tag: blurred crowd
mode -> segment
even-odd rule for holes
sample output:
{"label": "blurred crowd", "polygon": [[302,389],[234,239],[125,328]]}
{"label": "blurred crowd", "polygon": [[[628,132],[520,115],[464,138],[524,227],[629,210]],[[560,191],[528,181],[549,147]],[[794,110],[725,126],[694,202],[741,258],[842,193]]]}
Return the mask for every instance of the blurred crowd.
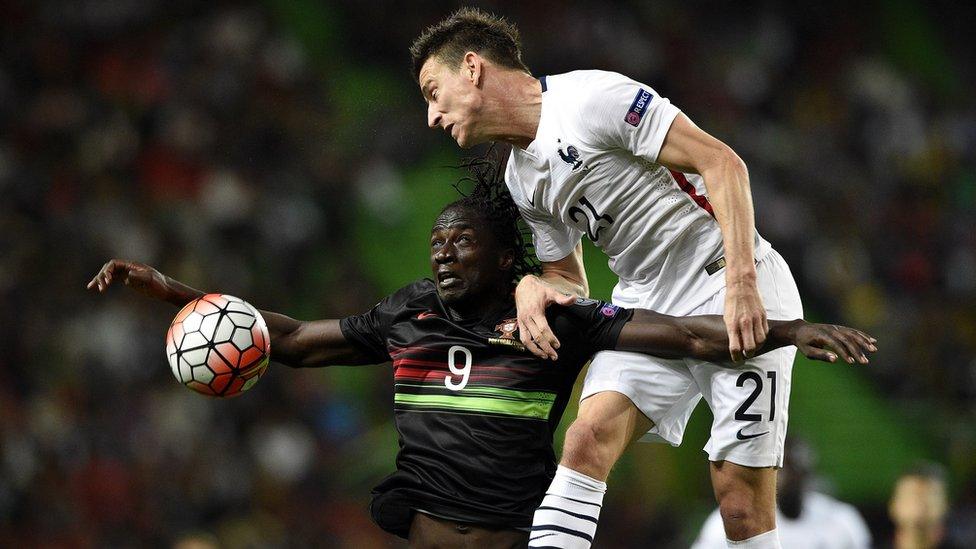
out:
{"label": "blurred crowd", "polygon": [[[0,2],[0,373],[0,546],[98,547],[168,545],[197,531],[230,547],[263,546],[381,547],[398,543],[368,522],[368,488],[392,469],[395,450],[389,369],[378,367],[332,372],[274,370],[251,393],[227,403],[203,399],[174,384],[165,362],[162,336],[174,310],[117,289],[101,297],[84,292],[85,283],[111,256],[140,260],[192,285],[245,297],[258,306],[306,318],[337,317],[367,309],[386,289],[364,258],[357,226],[413,216],[403,208],[408,169],[459,154],[445,137],[424,128],[424,106],[410,78],[406,49],[414,36],[452,8],[432,5],[404,11],[397,2],[218,2],[123,0]],[[794,268],[809,315],[857,326],[879,336],[881,349],[866,375],[886,396],[930,418],[935,456],[951,465],[954,506],[976,514],[976,205],[976,107],[971,96],[976,62],[967,40],[973,12],[928,11],[906,0],[863,14],[822,6],[744,10],[737,4],[705,10],[678,3],[490,3],[520,26],[527,64],[541,74],[584,68],[617,70],[651,85],[743,156],[750,170],[759,228]],[[688,546],[688,526],[670,515],[653,523],[661,547]],[[642,517],[637,503],[599,533],[624,544]]]}

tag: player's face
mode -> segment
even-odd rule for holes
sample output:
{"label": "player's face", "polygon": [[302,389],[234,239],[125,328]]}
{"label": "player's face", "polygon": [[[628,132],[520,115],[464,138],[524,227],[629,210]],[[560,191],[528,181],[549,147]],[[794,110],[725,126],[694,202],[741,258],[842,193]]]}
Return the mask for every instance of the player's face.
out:
{"label": "player's face", "polygon": [[463,63],[453,67],[432,56],[422,66],[419,77],[421,90],[428,105],[427,115],[429,127],[443,129],[463,148],[471,147],[484,141],[477,128],[483,102],[482,90],[478,85],[477,73]]}
{"label": "player's face", "polygon": [[498,297],[494,294],[506,284],[511,264],[510,255],[500,250],[482,216],[462,208],[448,208],[438,217],[432,229],[430,243],[432,272],[438,293],[444,303],[450,305],[472,300]]}

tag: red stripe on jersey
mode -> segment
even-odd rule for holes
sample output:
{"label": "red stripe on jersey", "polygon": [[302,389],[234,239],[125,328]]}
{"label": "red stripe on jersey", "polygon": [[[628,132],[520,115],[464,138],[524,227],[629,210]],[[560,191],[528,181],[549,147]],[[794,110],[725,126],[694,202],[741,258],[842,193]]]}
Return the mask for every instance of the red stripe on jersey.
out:
{"label": "red stripe on jersey", "polygon": [[[409,358],[394,359],[394,370],[397,372],[401,369],[407,366],[415,366],[428,367],[428,369],[435,371],[444,371],[448,370],[448,364],[443,361],[432,361]],[[480,371],[489,370],[497,370],[508,371],[532,375],[536,375],[537,371],[531,368],[513,366],[509,365],[497,365],[473,364],[471,369]]]}
{"label": "red stripe on jersey", "polygon": [[[397,369],[395,376],[395,381],[402,381],[407,380],[429,382],[438,382],[449,376],[453,378],[458,375],[449,372],[441,371],[426,370],[419,368],[410,368],[402,367]],[[489,380],[511,381],[509,377],[478,374],[471,374],[469,377],[469,382]]]}
{"label": "red stripe on jersey", "polygon": [[685,175],[681,172],[669,169],[669,171],[681,189],[689,195],[699,206],[705,210],[714,218],[715,216],[713,209],[707,198],[707,197],[698,194],[694,185],[688,181]]}
{"label": "red stripe on jersey", "polygon": [[445,349],[439,349],[420,346],[414,346],[402,348],[393,347],[391,346],[389,350],[390,357],[394,357],[408,352],[432,352],[441,353],[446,352]]}

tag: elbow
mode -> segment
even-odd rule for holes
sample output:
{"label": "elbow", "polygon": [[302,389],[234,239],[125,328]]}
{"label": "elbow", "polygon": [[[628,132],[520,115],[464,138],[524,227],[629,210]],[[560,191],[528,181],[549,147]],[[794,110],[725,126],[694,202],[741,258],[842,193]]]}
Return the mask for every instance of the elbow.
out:
{"label": "elbow", "polygon": [[[704,164],[699,173],[708,180],[707,173],[720,173],[727,174],[731,173],[736,175],[738,179],[748,181],[748,168],[740,156],[730,147],[723,143],[719,143],[712,149],[711,153],[705,156]],[[722,177],[718,180],[725,180],[728,178]]]}

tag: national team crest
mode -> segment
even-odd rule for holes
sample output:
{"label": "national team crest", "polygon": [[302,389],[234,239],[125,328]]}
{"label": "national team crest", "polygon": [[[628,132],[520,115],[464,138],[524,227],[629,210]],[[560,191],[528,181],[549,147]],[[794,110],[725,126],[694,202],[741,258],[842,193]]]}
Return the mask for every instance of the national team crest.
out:
{"label": "national team crest", "polygon": [[[583,162],[580,151],[573,145],[563,146],[561,139],[557,139],[557,144],[558,146],[557,151],[561,159],[568,164],[572,165],[572,170],[575,171],[583,166]],[[584,168],[585,172],[589,168]]]}
{"label": "national team crest", "polygon": [[515,334],[518,330],[517,318],[504,319],[503,321],[494,327],[494,331],[501,334],[496,337],[488,337],[489,344],[509,346],[514,348],[519,351],[526,351],[526,348]]}

